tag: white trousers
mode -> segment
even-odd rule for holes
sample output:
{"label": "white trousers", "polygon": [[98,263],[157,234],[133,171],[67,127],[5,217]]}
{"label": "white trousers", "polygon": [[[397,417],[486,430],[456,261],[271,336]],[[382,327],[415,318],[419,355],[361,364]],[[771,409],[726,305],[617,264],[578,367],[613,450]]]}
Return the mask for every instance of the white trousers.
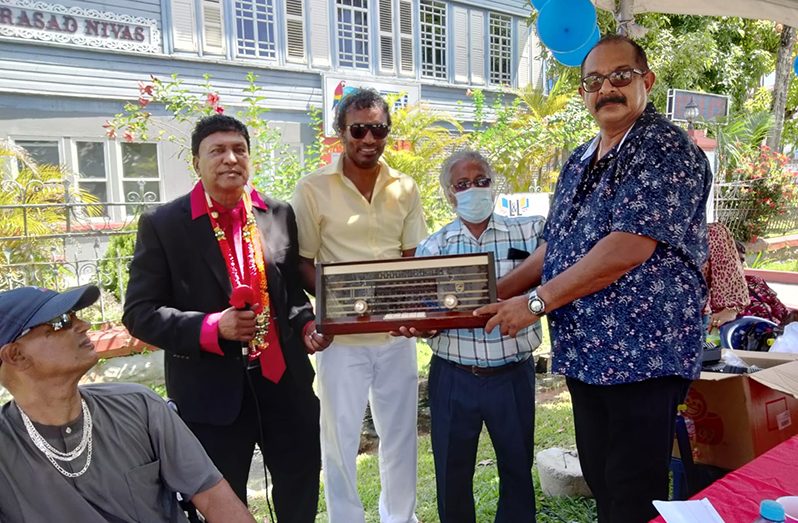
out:
{"label": "white trousers", "polygon": [[397,338],[379,346],[352,346],[334,342],[324,351],[316,354],[319,398],[321,402],[321,443],[326,505],[330,523],[365,523],[365,515],[357,490],[356,461],[362,424],[368,398],[376,430],[379,436],[379,461],[381,488],[379,510],[381,523],[416,523],[417,429],[418,378],[415,339]]}

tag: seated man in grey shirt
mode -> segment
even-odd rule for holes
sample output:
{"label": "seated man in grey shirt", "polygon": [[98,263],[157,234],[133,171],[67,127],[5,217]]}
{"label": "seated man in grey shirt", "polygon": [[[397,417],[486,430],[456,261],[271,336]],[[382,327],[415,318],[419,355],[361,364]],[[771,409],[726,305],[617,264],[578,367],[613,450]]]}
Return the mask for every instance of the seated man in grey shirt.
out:
{"label": "seated man in grey shirt", "polygon": [[60,293],[31,286],[0,293],[0,382],[15,398],[0,409],[0,519],[3,523],[70,521],[85,523],[116,522],[186,522],[175,497],[177,491],[188,497],[209,522],[255,522],[233,492],[189,430],[160,397],[141,385],[126,384],[77,385],[80,379],[99,359],[87,334],[89,324],[75,316],[77,311],[93,304],[99,297],[98,287],[86,286]]}

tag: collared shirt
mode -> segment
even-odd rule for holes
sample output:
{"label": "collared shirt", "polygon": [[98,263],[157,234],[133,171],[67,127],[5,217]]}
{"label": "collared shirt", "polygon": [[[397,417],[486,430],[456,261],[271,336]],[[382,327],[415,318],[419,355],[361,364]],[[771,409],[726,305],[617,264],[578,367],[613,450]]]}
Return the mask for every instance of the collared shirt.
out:
{"label": "collared shirt", "polygon": [[[459,218],[440,229],[422,242],[417,248],[416,256],[433,256],[493,252],[497,279],[504,276],[521,263],[523,259],[511,259],[508,255],[510,247],[531,254],[538,246],[545,221],[541,216],[512,218],[501,216],[494,213],[486,229],[479,238],[475,238]],[[486,367],[495,367],[527,359],[542,340],[540,323],[536,322],[532,327],[520,331],[515,338],[502,336],[498,327],[488,334],[482,328],[442,330],[439,335],[429,340],[430,347],[437,356],[459,364]]]}
{"label": "collared shirt", "polygon": [[553,370],[590,384],[611,385],[671,375],[694,379],[700,371],[699,355],[703,338],[702,311],[708,291],[701,270],[707,255],[707,235],[705,207],[712,176],[706,157],[683,131],[658,114],[650,103],[622,142],[591,166],[598,139],[580,146],[571,156],[562,170],[544,232],[547,248],[543,271],[543,282],[550,280],[578,262],[603,238],[615,231],[637,234],[655,239],[659,244],[650,258],[604,289],[574,301],[549,313],[549,323],[553,347]]}
{"label": "collared shirt", "polygon": [[[25,522],[68,521],[96,523],[140,521],[177,523],[187,521],[176,500],[175,493],[180,492],[190,497],[215,485],[223,478],[200,444],[185,425],[161,398],[145,387],[134,384],[102,384],[80,386],[81,395],[86,402],[92,418],[92,461],[85,473],[77,478],[67,478],[57,471],[30,439],[14,401],[6,403],[0,411],[0,519],[5,523]],[[54,447],[63,452],[75,449],[81,440],[84,420],[81,415],[75,422],[62,426],[45,426],[34,423],[39,433]],[[86,450],[75,461],[58,463],[67,471],[79,472],[86,463]]]}
{"label": "collared shirt", "polygon": [[[412,178],[391,168],[381,158],[379,173],[369,202],[343,173],[343,154],[337,163],[332,163],[300,179],[296,187],[292,203],[297,219],[300,256],[320,262],[335,262],[400,258],[403,251],[415,248],[427,233],[418,186]],[[387,334],[364,334],[335,337],[342,343],[352,345],[385,344],[391,337]]]}

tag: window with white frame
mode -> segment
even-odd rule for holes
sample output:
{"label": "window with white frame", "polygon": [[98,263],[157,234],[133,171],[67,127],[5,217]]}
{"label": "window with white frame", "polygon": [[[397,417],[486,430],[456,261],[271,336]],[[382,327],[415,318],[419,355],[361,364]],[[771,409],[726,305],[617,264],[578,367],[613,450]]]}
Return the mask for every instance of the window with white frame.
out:
{"label": "window with white frame", "polygon": [[108,174],[106,166],[105,147],[103,142],[76,141],[77,167],[76,171],[77,177],[78,187],[96,197],[99,202],[110,202],[108,188]]}
{"label": "window with white frame", "polygon": [[122,187],[125,202],[149,202],[160,201],[160,184],[157,149],[157,145],[152,143],[121,143],[122,159]]}
{"label": "window with white frame", "polygon": [[[93,195],[99,203],[121,204],[119,205],[103,205],[101,214],[121,219],[124,215],[120,209],[123,203],[156,202],[161,201],[161,179],[158,156],[158,145],[153,143],[120,143],[113,141],[95,141],[70,137],[64,138],[14,139],[15,144],[25,149],[33,161],[40,165],[54,165],[67,166],[74,174],[73,181],[79,189]],[[134,206],[127,206],[128,212],[135,212]],[[121,164],[121,172],[114,165]],[[121,162],[116,162],[113,158],[121,158]]]}
{"label": "window with white frame", "polygon": [[272,59],[276,59],[275,10],[275,0],[235,0],[236,49],[238,56],[245,56]]}
{"label": "window with white frame", "polygon": [[489,79],[491,84],[504,85],[508,85],[512,82],[511,65],[512,40],[511,35],[512,20],[510,16],[493,13],[489,14]]}
{"label": "window with white frame", "polygon": [[370,65],[369,60],[368,2],[368,0],[336,0],[337,24],[338,58],[338,66],[365,69],[369,69]]}
{"label": "window with white frame", "polygon": [[[51,165],[58,166],[63,163],[60,156],[59,149],[59,144],[57,140],[15,140],[16,145],[25,149],[31,159],[38,165]],[[21,164],[17,167],[21,170],[24,167]]]}
{"label": "window with white frame", "polygon": [[420,26],[421,48],[421,76],[425,78],[447,79],[446,40],[446,4],[433,0],[420,0]]}

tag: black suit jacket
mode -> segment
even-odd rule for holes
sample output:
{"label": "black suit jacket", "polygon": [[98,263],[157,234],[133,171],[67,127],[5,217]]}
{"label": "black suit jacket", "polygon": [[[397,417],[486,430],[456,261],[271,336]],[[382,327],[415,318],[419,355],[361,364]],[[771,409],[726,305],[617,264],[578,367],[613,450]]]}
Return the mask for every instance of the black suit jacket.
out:
{"label": "black suit jacket", "polygon": [[[213,234],[208,215],[191,220],[190,193],[141,215],[138,226],[138,233],[124,308],[123,322],[132,335],[165,351],[165,376],[168,395],[177,402],[182,418],[191,422],[225,425],[232,423],[239,414],[246,380],[240,342],[220,341],[225,357],[201,351],[199,340],[205,314],[221,311],[229,307],[231,285],[218,243]],[[302,328],[314,317],[311,305],[302,288],[298,271],[297,225],[292,208],[287,204],[261,195],[269,210],[253,209],[264,249],[271,306],[276,315],[287,370],[282,379],[293,379],[310,387],[314,376],[302,339]]]}

